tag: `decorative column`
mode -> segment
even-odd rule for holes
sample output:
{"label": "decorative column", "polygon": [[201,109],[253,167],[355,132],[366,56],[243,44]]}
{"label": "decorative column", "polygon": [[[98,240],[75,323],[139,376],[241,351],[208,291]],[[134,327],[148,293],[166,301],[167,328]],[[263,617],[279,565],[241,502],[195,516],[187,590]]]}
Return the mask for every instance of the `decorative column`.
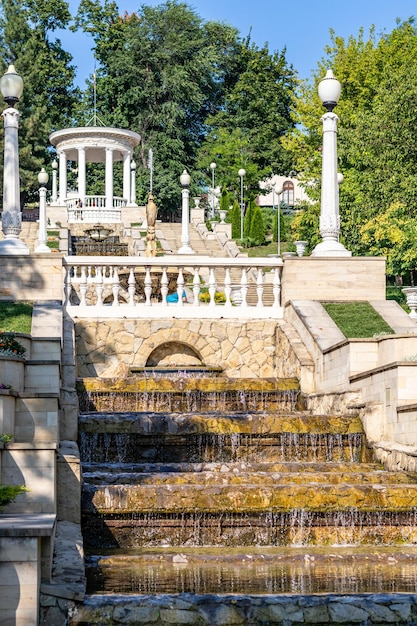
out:
{"label": "decorative column", "polygon": [[245,169],[241,168],[240,170],[239,168],[238,174],[240,178],[240,185],[241,189],[240,192],[240,216],[241,236],[241,240],[243,240],[243,234],[244,212],[244,195],[243,180],[246,173]]}
{"label": "decorative column", "polygon": [[57,172],[58,164],[56,160],[54,159],[52,163],[52,187],[51,202],[56,204],[57,200]]}
{"label": "decorative column", "polygon": [[131,152],[126,152],[123,157],[123,198],[126,199],[126,203],[127,205],[131,204],[130,185],[130,172]]}
{"label": "decorative column", "polygon": [[38,244],[34,251],[37,253],[50,253],[51,249],[47,245],[47,234],[46,211],[46,186],[49,176],[43,167],[38,175],[38,181],[40,185],[39,192],[39,221],[38,240]]}
{"label": "decorative column", "polygon": [[182,246],[178,249],[178,254],[194,254],[194,250],[190,247],[189,228],[189,192],[190,176],[185,169],[180,177],[180,181],[182,186],[182,227],[181,240]]}
{"label": "decorative column", "polygon": [[341,86],[334,76],[332,71],[328,70],[325,78],[320,82],[318,90],[320,98],[327,111],[322,117],[323,129],[322,164],[321,204],[320,221],[320,234],[323,240],[313,249],[312,256],[351,256],[351,252],[347,251],[343,245],[339,242],[340,228],[339,203],[339,189],[337,165],[337,125],[338,117],[333,111],[339,99],[341,91]]}
{"label": "decorative column", "polygon": [[65,201],[67,194],[67,164],[66,153],[62,150],[58,152],[59,160],[59,199],[58,201],[60,205],[65,205]]}
{"label": "decorative column", "polygon": [[79,147],[78,150],[78,195],[82,202],[82,206],[85,206],[86,186],[86,152],[85,147]]}
{"label": "decorative column", "polygon": [[105,208],[109,210],[113,210],[113,150],[110,148],[106,148],[105,151]]}
{"label": "decorative column", "polygon": [[29,250],[25,243],[19,239],[21,228],[20,187],[18,147],[18,120],[20,115],[15,106],[23,92],[23,80],[16,72],[14,65],[10,65],[7,71],[0,80],[0,89],[4,99],[9,107],[3,111],[2,115],[4,119],[4,160],[2,228],[5,238],[0,244],[0,254],[14,255],[29,254]]}
{"label": "decorative column", "polygon": [[136,206],[136,165],[135,161],[132,160],[130,165],[131,171],[131,181],[130,194],[131,204],[135,206]]}

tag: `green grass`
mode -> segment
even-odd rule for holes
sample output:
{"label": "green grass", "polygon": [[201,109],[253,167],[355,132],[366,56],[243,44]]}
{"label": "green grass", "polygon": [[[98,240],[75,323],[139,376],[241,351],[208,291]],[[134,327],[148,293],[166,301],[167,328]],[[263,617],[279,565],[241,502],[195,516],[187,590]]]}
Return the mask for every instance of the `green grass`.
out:
{"label": "green grass", "polygon": [[18,332],[30,334],[31,330],[33,305],[32,303],[14,302],[0,302],[0,331]]}
{"label": "green grass", "polygon": [[330,303],[321,303],[325,309],[344,335],[348,338],[368,338],[380,334],[395,334],[391,328],[368,302],[350,302]]}
{"label": "green grass", "polygon": [[[271,242],[267,244],[260,246],[256,246],[249,248],[241,248],[242,252],[246,252],[249,258],[253,258],[266,257],[271,254],[278,254],[278,242]],[[280,251],[282,256],[283,252],[291,251],[295,251],[295,246],[290,242],[281,242]]]}

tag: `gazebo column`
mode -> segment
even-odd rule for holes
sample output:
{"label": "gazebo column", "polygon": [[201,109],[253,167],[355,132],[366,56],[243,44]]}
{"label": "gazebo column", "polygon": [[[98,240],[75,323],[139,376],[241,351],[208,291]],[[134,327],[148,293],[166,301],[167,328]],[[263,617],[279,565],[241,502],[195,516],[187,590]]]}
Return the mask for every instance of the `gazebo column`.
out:
{"label": "gazebo column", "polygon": [[128,205],[131,203],[130,182],[130,173],[131,153],[129,152],[125,152],[123,160],[123,197]]}
{"label": "gazebo column", "polygon": [[67,196],[67,162],[66,155],[65,151],[58,151],[59,161],[59,197],[58,201],[60,205],[65,205],[65,200]]}
{"label": "gazebo column", "polygon": [[113,209],[113,148],[106,148],[105,153],[105,207],[109,210]]}
{"label": "gazebo column", "polygon": [[86,185],[86,151],[84,147],[80,147],[78,150],[78,195],[85,207]]}

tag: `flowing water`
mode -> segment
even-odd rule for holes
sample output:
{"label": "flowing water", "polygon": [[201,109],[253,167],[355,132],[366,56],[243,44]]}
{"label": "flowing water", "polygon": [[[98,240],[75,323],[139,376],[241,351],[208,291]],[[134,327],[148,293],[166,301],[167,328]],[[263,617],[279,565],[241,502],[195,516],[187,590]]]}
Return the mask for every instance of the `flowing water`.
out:
{"label": "flowing water", "polygon": [[373,461],[358,417],[311,416],[298,409],[298,391],[293,381],[269,382],[257,389],[252,380],[245,390],[245,381],[227,381],[217,378],[154,378],[129,380],[124,388],[114,388],[114,382],[87,381],[80,383],[80,449],[83,467],[83,529],[86,553],[87,590],[90,598],[110,595],[140,598],[150,594],[242,594],[246,596],[290,594],[416,593],[417,571],[413,565],[417,556],[417,476],[400,472],[389,472]]}

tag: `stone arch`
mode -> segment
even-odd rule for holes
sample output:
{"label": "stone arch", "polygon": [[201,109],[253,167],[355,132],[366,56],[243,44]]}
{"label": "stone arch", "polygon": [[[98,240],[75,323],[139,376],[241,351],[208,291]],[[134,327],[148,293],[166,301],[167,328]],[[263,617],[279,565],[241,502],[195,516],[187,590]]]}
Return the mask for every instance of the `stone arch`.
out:
{"label": "stone arch", "polygon": [[146,362],[147,367],[180,367],[200,366],[204,365],[201,357],[193,347],[185,343],[178,341],[167,341],[156,347],[150,354]]}
{"label": "stone arch", "polygon": [[[135,352],[134,361],[132,365],[140,367],[145,367],[150,360],[154,361],[158,358],[158,354],[162,355],[164,350],[173,355],[177,354],[175,351],[178,347],[178,357],[185,352],[183,361],[188,354],[189,356],[185,363],[180,363],[179,368],[183,365],[191,365],[190,359],[193,359],[193,364],[200,366],[211,367],[218,365],[218,355],[203,334],[189,329],[189,325],[182,320],[177,325],[176,320],[170,323],[167,327],[157,329],[150,333],[144,340],[139,350]],[[187,350],[182,350],[185,345]],[[163,346],[167,346],[167,348],[160,348]]]}

